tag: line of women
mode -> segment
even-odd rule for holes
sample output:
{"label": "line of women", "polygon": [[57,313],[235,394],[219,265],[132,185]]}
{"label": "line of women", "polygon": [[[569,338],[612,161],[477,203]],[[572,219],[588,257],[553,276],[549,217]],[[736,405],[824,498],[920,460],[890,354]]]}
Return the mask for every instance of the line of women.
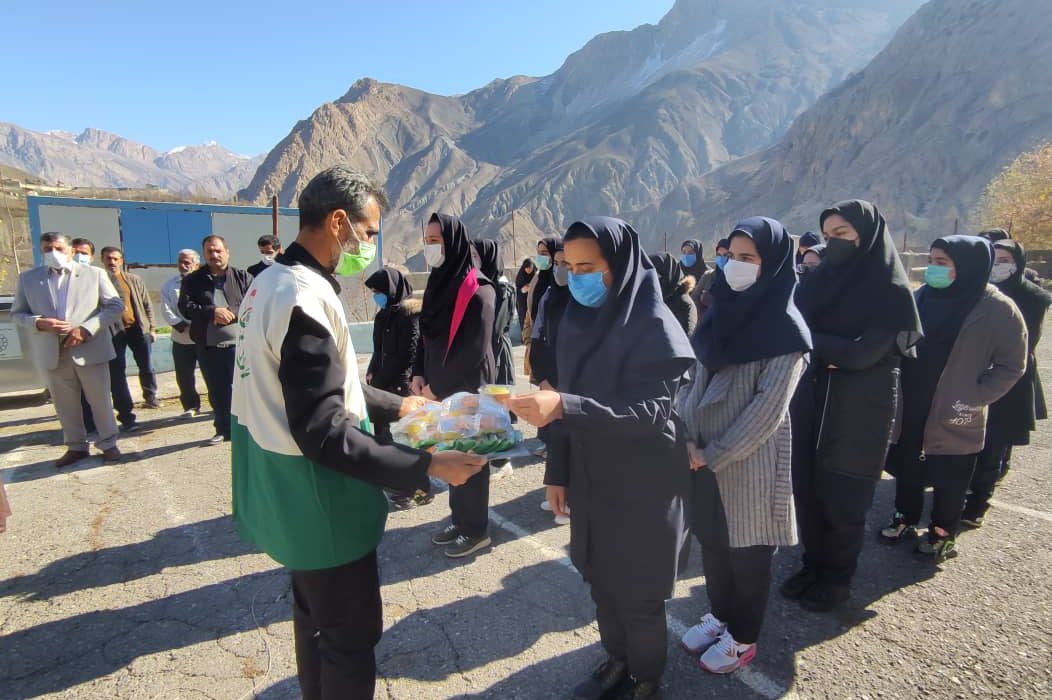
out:
{"label": "line of women", "polygon": [[[814,235],[801,255],[780,222],[759,216],[741,221],[721,244],[721,260],[705,286],[706,308],[694,336],[666,302],[678,286],[670,260],[646,257],[635,231],[624,221],[599,216],[571,224],[563,240],[542,243],[566,275],[537,305],[540,326],[531,349],[541,390],[509,400],[512,412],[540,429],[548,448],[545,480],[548,501],[555,512],[570,516],[572,561],[591,588],[605,659],[571,694],[577,700],[614,697],[629,687],[634,698],[660,698],[667,643],[665,610],[689,531],[700,541],[710,610],[682,639],[682,645],[711,673],[731,673],[754,659],[766,608],[775,548],[803,542],[803,565],[780,589],[808,610],[827,611],[846,601],[863,543],[867,514],[883,469],[897,473],[897,510],[890,527],[916,533],[925,486],[936,487],[930,527],[916,550],[936,562],[956,552],[956,535],[969,486],[975,499],[971,521],[980,523],[1008,445],[1022,443],[1040,412],[1018,413],[1034,397],[1033,339],[1049,295],[1019,282],[1026,260],[1014,241],[996,249],[980,237],[950,236],[933,243],[925,284],[915,294],[878,210],[866,201],[839,202],[820,215],[824,247]],[[986,440],[988,408],[1014,393],[1008,431],[997,431],[994,446]],[[705,276],[700,244],[688,241],[679,264]],[[1007,291],[1032,304],[1030,345],[1024,317]],[[989,446],[984,468],[975,470],[977,456]]]}

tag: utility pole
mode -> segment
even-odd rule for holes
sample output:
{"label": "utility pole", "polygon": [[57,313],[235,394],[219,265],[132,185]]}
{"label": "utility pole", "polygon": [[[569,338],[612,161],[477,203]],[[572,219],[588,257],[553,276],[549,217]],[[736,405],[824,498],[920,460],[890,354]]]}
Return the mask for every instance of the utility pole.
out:
{"label": "utility pole", "polygon": [[517,209],[513,208],[511,212],[512,243],[513,253],[513,259],[516,263],[519,261],[517,247],[516,222],[516,217]]}
{"label": "utility pole", "polygon": [[273,195],[271,199],[272,219],[272,234],[277,238],[279,231],[279,208],[277,195]]}
{"label": "utility pole", "polygon": [[959,218],[955,218],[954,232],[952,233],[957,236],[959,223]]}
{"label": "utility pole", "polygon": [[663,252],[668,253],[668,231],[664,232],[664,239]]}

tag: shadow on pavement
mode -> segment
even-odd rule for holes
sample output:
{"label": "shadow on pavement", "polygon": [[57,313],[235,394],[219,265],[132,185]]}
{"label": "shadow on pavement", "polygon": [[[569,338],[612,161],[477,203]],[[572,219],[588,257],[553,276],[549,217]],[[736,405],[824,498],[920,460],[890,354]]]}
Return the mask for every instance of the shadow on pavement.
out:
{"label": "shadow on pavement", "polygon": [[190,565],[213,560],[250,554],[255,550],[241,540],[230,517],[223,516],[212,519],[168,528],[160,531],[150,539],[135,543],[80,553],[51,563],[34,574],[13,577],[0,582],[0,597],[19,596],[30,601],[46,600],[73,592],[125,583],[157,574],[167,568]]}

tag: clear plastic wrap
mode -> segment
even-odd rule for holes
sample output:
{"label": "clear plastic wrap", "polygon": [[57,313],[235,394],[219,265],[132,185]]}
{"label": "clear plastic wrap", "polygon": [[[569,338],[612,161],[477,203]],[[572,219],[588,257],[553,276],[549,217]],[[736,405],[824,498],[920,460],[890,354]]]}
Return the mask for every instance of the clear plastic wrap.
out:
{"label": "clear plastic wrap", "polygon": [[454,450],[484,455],[494,460],[524,454],[522,434],[513,428],[508,410],[498,400],[511,394],[509,388],[497,386],[495,391],[490,387],[483,387],[481,394],[457,393],[442,402],[414,412],[392,425],[392,433],[396,441],[431,452]]}

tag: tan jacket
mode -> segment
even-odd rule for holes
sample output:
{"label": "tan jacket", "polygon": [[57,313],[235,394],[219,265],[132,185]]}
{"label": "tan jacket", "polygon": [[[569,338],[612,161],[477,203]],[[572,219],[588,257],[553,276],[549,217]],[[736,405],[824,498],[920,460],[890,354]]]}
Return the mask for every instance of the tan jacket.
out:
{"label": "tan jacket", "polygon": [[992,285],[988,285],[984,295],[965,319],[936,388],[924,433],[922,453],[937,455],[966,455],[981,452],[985,442],[987,407],[1007,393],[1024,374],[1027,356],[1027,331],[1022,315],[1014,303]]}

